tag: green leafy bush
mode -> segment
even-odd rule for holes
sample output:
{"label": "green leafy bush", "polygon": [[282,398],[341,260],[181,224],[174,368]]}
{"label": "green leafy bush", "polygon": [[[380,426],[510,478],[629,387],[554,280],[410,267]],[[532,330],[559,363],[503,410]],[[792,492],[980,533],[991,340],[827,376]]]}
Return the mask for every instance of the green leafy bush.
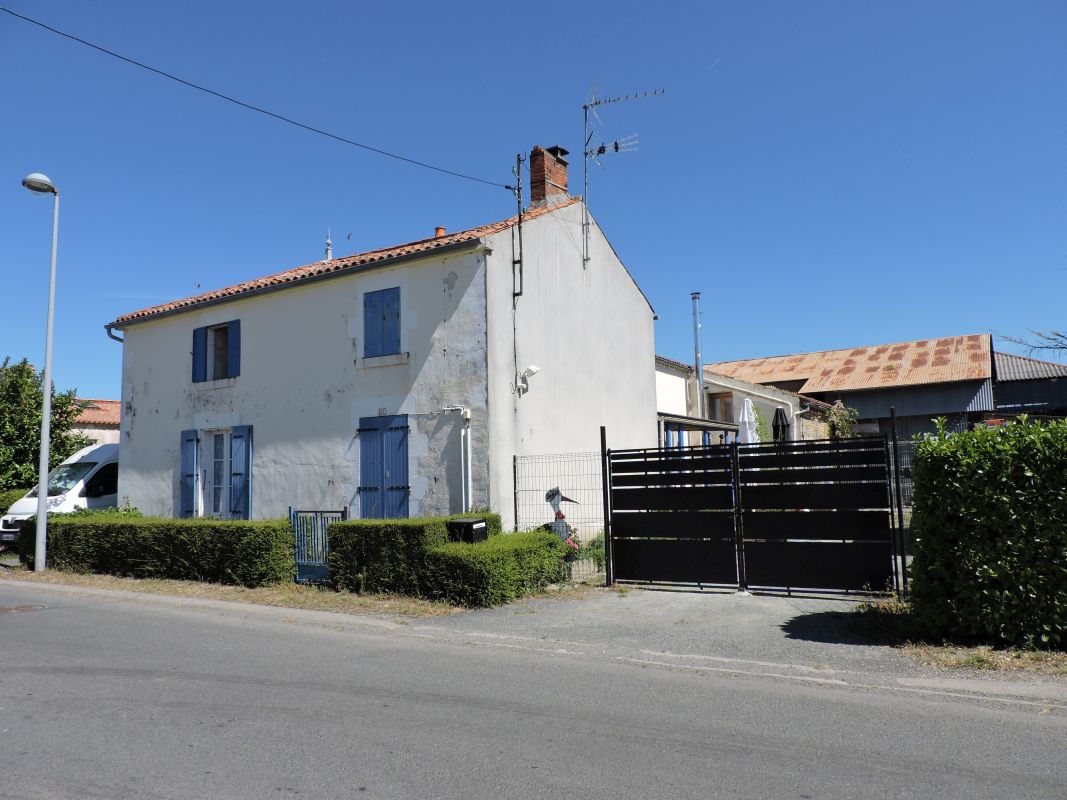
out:
{"label": "green leafy bush", "polygon": [[[47,559],[49,567],[62,571],[99,573],[141,578],[160,578],[214,582],[254,587],[293,579],[295,574],[294,537],[287,520],[255,521],[223,521],[200,519],[166,519],[142,517],[130,512],[49,515],[47,537]],[[35,538],[35,518],[22,522],[18,543],[20,559],[27,567],[33,567]]]}
{"label": "green leafy bush", "polygon": [[21,499],[31,490],[28,488],[16,488],[0,492],[0,514],[4,514],[15,502]]}
{"label": "green leafy bush", "polygon": [[447,522],[451,519],[474,516],[485,517],[489,536],[495,537],[501,534],[501,520],[498,514],[481,514],[453,515],[449,517],[367,520],[353,520],[331,524],[328,529],[330,578],[336,588],[359,592],[387,592],[426,597],[424,581],[427,554],[430,549],[448,543]]}
{"label": "green leafy bush", "polygon": [[938,433],[917,442],[914,466],[914,519],[920,533],[912,567],[912,603],[916,621],[927,636],[1044,648],[1067,646],[1067,422],[1039,425],[1024,419],[1000,428],[984,428],[949,435],[940,423]]}
{"label": "green leafy bush", "polygon": [[486,607],[509,602],[563,578],[563,558],[569,549],[552,533],[529,532],[494,537],[475,544],[451,543],[428,550],[424,583],[427,597],[469,607]]}
{"label": "green leafy bush", "polygon": [[430,549],[448,542],[445,518],[410,519],[354,520],[330,524],[328,529],[330,578],[336,588],[358,592],[392,592],[416,596],[423,596],[426,555]]}

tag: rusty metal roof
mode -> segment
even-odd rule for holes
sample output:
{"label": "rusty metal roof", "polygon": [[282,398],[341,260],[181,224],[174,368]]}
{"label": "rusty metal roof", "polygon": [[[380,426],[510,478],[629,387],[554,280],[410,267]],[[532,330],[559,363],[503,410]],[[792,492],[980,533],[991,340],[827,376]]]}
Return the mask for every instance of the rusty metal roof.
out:
{"label": "rusty metal roof", "polygon": [[995,357],[997,381],[1016,381],[1067,377],[1067,364],[1050,362],[1018,355],[996,352]]}
{"label": "rusty metal roof", "polygon": [[[374,268],[391,259],[425,253],[448,246],[473,243],[486,236],[506,230],[517,223],[519,217],[515,216],[505,220],[462,231],[326,261],[313,263],[220,289],[121,315],[106,327],[119,328],[147,319],[190,309],[224,300],[237,299],[244,295],[269,289],[286,287],[335,273],[341,273]],[[522,214],[524,222],[578,202],[580,198],[572,197],[561,202],[527,210]]]}
{"label": "rusty metal roof", "polygon": [[708,364],[705,369],[756,383],[773,384],[803,381],[795,390],[802,394],[873,389],[986,379],[991,378],[992,360],[992,343],[990,334],[967,335],[914,341]]}

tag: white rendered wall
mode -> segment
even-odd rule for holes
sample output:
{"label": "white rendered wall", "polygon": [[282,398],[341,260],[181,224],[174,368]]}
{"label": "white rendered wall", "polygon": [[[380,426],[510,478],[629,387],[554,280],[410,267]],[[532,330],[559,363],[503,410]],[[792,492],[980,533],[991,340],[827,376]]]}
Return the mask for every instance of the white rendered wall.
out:
{"label": "white rendered wall", "polygon": [[668,414],[684,416],[696,416],[690,408],[690,380],[688,376],[679,375],[674,368],[657,366],[655,375],[656,381],[656,399],[657,411]]}
{"label": "white rendered wall", "polygon": [[[524,293],[512,314],[512,231],[497,234],[488,239],[492,249],[487,271],[489,356],[490,458],[490,502],[508,527],[514,524],[512,455],[599,452],[599,426],[606,425],[609,447],[654,447],[657,441],[653,311],[594,222],[591,231],[591,261],[583,267],[580,202],[524,223]],[[529,391],[521,396],[513,391],[516,363],[519,371],[536,364],[542,371],[529,379]]]}
{"label": "white rendered wall", "polygon": [[[125,331],[123,371],[119,494],[146,513],[174,517],[178,506],[179,440],[181,430],[253,425],[252,518],[281,518],[290,505],[306,509],[336,509],[346,506],[358,517],[359,441],[355,435],[360,417],[400,414],[409,415],[410,516],[461,512],[461,414],[441,410],[453,404],[471,408],[474,452],[483,454],[487,448],[485,254],[473,249],[324,280],[130,326]],[[195,384],[191,380],[192,329],[236,319],[241,320],[241,374],[234,379]],[[409,356],[363,360],[363,293],[391,287],[401,287],[401,350]],[[474,458],[474,503],[488,503],[487,461]]]}

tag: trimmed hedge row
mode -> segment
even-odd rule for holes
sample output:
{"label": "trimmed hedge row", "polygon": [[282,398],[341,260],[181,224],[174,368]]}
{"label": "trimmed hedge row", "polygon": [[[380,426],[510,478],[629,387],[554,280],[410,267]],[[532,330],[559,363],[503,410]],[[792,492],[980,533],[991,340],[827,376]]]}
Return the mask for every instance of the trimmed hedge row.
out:
{"label": "trimmed hedge row", "polygon": [[948,434],[943,429],[917,443],[914,465],[914,526],[920,531],[912,566],[912,608],[923,634],[958,640],[978,640],[996,644],[1043,648],[1067,646],[1067,422],[1039,425],[1023,420],[1005,426]]}
{"label": "trimmed hedge row", "polygon": [[450,543],[428,551],[424,580],[428,597],[470,607],[485,607],[506,603],[564,578],[564,557],[569,549],[554,533],[530,532],[494,537],[476,544]]}
{"label": "trimmed hedge row", "polygon": [[[359,592],[386,592],[427,597],[425,576],[428,552],[432,549],[448,543],[447,521],[471,515],[454,515],[450,517],[367,520],[353,520],[331,524],[328,529],[330,553],[330,577],[336,588]],[[486,519],[490,537],[497,537],[501,531],[501,520],[499,514],[479,514]]]}
{"label": "trimmed hedge row", "polygon": [[[294,536],[287,520],[254,521],[222,521],[203,519],[168,519],[140,517],[119,513],[95,513],[83,515],[50,515],[48,521],[47,550],[49,567],[63,571],[99,573],[141,578],[159,578],[213,582],[253,587],[290,580],[295,577]],[[18,544],[20,561],[28,567],[34,566],[35,518],[21,524]]]}

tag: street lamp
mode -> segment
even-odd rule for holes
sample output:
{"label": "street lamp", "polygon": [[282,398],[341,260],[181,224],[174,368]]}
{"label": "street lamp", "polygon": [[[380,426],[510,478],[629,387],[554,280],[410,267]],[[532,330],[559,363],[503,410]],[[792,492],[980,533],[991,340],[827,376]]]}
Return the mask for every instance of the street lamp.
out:
{"label": "street lamp", "polygon": [[54,211],[48,305],[46,329],[45,360],[43,382],[43,402],[41,428],[38,495],[34,571],[41,572],[45,571],[46,545],[51,403],[51,363],[53,328],[59,200],[59,191],[48,177],[40,173],[31,173],[22,180],[22,185],[32,192],[54,195]]}

